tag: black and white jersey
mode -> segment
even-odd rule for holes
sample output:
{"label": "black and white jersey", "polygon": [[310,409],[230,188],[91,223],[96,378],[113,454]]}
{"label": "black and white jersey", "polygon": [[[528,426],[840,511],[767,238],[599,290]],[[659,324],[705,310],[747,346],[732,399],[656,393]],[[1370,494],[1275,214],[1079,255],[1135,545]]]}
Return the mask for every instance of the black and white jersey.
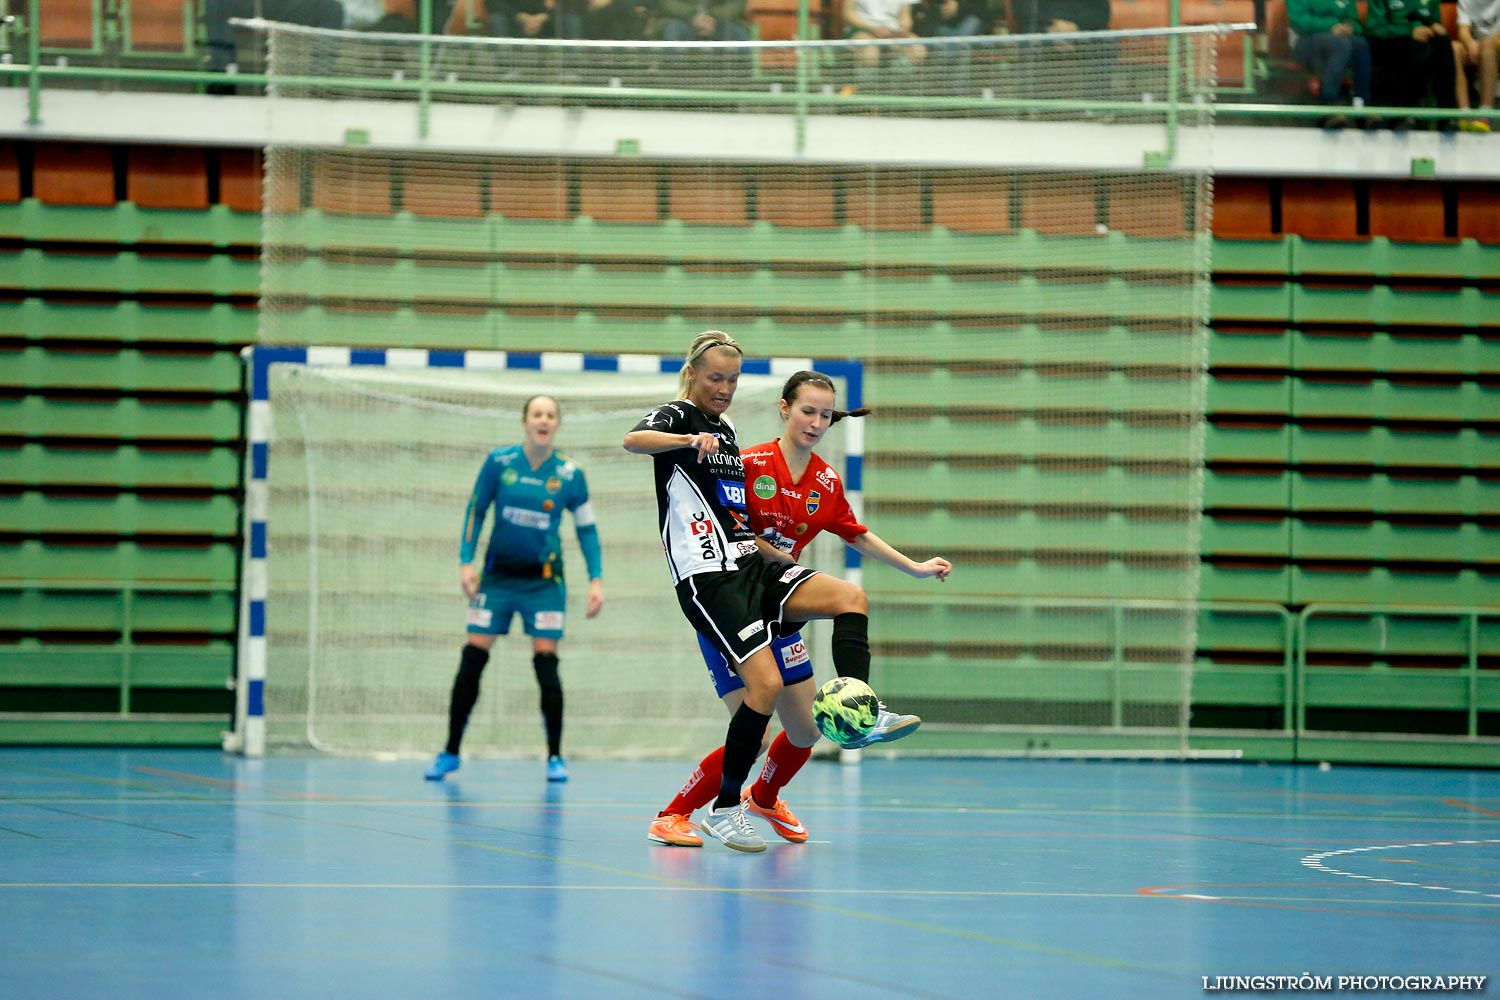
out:
{"label": "black and white jersey", "polygon": [[697,450],[686,446],[654,455],[655,485],[661,536],[674,586],[685,578],[704,573],[737,570],[739,559],[756,551],[746,507],[744,474],[732,422],[726,417],[712,418],[684,399],[656,406],[633,429],[678,434],[712,433],[719,441],[719,451],[700,462]]}

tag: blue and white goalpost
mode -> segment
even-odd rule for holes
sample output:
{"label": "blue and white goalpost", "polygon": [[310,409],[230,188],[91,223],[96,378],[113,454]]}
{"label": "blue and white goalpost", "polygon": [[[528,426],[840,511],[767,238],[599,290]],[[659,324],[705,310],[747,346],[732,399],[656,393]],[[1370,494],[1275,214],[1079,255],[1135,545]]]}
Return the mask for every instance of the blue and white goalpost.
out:
{"label": "blue and white goalpost", "polygon": [[[680,356],[263,346],[245,349],[248,406],[236,724],[225,748],[256,756],[277,745],[347,753],[425,755],[440,746],[446,731],[447,699],[464,634],[465,602],[458,581],[457,547],[463,513],[476,473],[489,450],[521,441],[521,405],[535,393],[557,397],[563,417],[556,445],[585,470],[603,544],[605,607],[594,620],[580,613],[586,575],[569,518],[562,527],[570,610],[560,655],[567,698],[566,750],[578,756],[661,756],[695,753],[722,735],[723,723],[688,627],[673,601],[657,535],[651,465],[620,447],[625,432],[652,406],[675,395]],[[496,643],[464,747],[469,754],[538,755],[543,749],[529,641],[518,623]],[[731,416],[743,447],[780,434],[776,402],[787,375],[812,367],[840,380],[840,408],[862,405],[863,373],[857,362],[795,358],[747,359]],[[860,511],[864,428],[858,420],[840,423],[819,452],[843,472],[851,503]],[[813,564],[858,579],[859,557],[834,537],[814,543]]]}

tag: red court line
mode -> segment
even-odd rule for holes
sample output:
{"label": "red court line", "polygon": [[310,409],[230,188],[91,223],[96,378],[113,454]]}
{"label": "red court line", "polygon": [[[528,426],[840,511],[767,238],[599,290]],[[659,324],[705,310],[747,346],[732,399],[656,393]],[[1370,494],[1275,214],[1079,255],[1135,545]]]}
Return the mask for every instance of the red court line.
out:
{"label": "red court line", "polygon": [[1450,798],[1446,798],[1439,800],[1444,804],[1457,808],[1472,811],[1485,815],[1500,818],[1500,812]]}

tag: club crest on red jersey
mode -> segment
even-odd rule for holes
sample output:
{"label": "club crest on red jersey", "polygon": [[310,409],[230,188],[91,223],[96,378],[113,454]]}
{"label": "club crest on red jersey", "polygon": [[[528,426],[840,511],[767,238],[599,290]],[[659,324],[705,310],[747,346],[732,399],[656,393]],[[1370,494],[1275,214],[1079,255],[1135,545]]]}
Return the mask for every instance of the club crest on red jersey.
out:
{"label": "club crest on red jersey", "polygon": [[808,493],[806,500],[806,509],[809,515],[815,514],[820,505],[821,495],[818,490],[813,490]]}

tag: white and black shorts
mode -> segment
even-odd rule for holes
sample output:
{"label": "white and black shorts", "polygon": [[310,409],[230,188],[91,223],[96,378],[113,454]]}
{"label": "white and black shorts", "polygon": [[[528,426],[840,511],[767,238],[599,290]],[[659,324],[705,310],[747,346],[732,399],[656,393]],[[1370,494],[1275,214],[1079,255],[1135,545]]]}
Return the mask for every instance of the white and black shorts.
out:
{"label": "white and black shorts", "polygon": [[772,562],[756,553],[739,560],[739,570],[725,573],[705,573],[684,578],[675,588],[684,614],[697,631],[717,645],[734,664],[741,663],[781,633],[784,605],[796,589],[820,572],[804,566]]}

